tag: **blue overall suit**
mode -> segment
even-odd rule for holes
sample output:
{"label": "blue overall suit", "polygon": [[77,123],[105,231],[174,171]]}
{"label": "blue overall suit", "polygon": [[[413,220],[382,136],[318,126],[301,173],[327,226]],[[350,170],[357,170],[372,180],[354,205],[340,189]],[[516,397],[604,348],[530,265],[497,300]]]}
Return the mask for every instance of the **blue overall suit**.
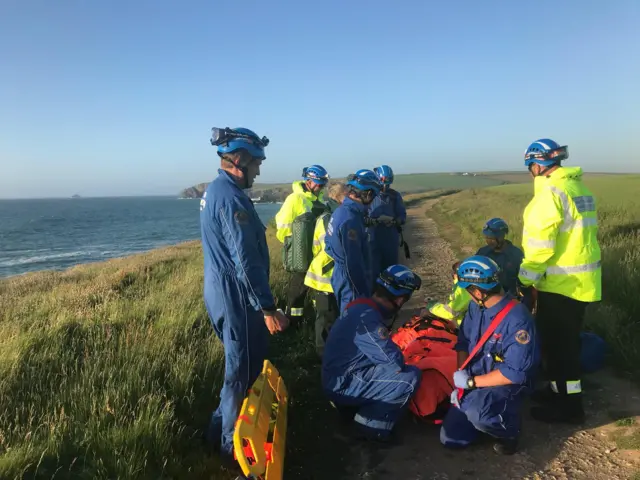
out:
{"label": "blue overall suit", "polygon": [[501,251],[496,251],[488,245],[480,248],[476,254],[488,257],[495,261],[500,268],[499,277],[500,282],[505,291],[507,291],[513,295],[517,294],[516,288],[518,275],[524,255],[521,249],[512,244],[509,240],[505,240]]}
{"label": "blue overall suit", "polygon": [[[514,384],[504,386],[488,387],[465,390],[459,408],[452,405],[445,418],[440,433],[440,439],[443,445],[454,447],[465,447],[472,443],[480,432],[502,439],[515,439],[519,436],[521,420],[521,406],[524,395],[531,389],[534,373],[539,363],[540,356],[534,320],[527,308],[522,304],[518,304],[505,317],[495,331],[467,367],[467,371],[473,376],[480,376],[497,369]],[[472,301],[461,325],[455,350],[470,353],[497,314],[502,310],[513,297],[507,294],[503,299],[491,308],[484,309]]]}
{"label": "blue overall suit", "polygon": [[[399,256],[400,233],[396,225],[390,226],[379,224],[368,228],[372,247],[372,270],[373,278],[377,277],[381,271],[392,265],[398,264]],[[374,220],[382,216],[388,216],[393,218],[403,225],[406,221],[406,211],[402,197],[398,192],[392,189],[388,189],[379,193],[372,202],[369,208],[369,217]]]}
{"label": "blue overall suit", "polygon": [[325,239],[325,251],[335,262],[334,270],[330,281],[339,306],[339,312],[343,312],[347,304],[356,298],[370,296],[373,283],[373,278],[371,272],[371,261],[370,244],[364,224],[364,216],[368,207],[349,198],[345,198],[342,204],[333,213],[327,228]]}
{"label": "blue overall suit", "polygon": [[330,331],[325,346],[322,364],[322,385],[326,396],[339,407],[359,407],[354,419],[362,430],[368,435],[380,438],[388,436],[418,385],[422,373],[417,367],[405,365],[403,356],[399,348],[390,338],[388,329],[383,322],[385,314],[379,306],[369,299],[357,299],[338,319]]}
{"label": "blue overall suit", "polygon": [[214,443],[221,442],[221,453],[232,456],[234,427],[244,396],[261,371],[267,351],[269,334],[261,308],[274,309],[274,301],[269,284],[269,255],[264,228],[250,199],[237,185],[227,172],[219,169],[219,175],[208,187],[201,201],[200,210],[201,231],[204,260],[204,297],[205,305],[215,332],[223,343],[225,356],[225,373],[219,406],[212,415],[207,438]]}

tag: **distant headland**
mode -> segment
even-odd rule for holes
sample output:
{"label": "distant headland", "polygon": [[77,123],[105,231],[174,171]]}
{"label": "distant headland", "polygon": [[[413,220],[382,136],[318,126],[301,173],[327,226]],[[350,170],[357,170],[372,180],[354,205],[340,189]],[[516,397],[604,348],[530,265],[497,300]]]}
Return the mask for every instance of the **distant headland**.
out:
{"label": "distant headland", "polygon": [[[282,202],[291,192],[291,184],[276,184],[270,185],[264,184],[262,185],[255,185],[253,189],[247,190],[247,195],[256,202],[263,203],[273,203]],[[201,183],[185,189],[180,193],[179,198],[184,199],[194,199],[201,198],[206,190],[208,183]]]}

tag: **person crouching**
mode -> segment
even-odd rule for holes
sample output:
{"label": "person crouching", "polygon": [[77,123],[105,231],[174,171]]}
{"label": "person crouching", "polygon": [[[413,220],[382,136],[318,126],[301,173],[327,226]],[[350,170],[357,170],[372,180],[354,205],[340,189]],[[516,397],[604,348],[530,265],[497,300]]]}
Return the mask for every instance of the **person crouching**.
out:
{"label": "person crouching", "polygon": [[539,364],[540,355],[534,319],[526,306],[504,291],[499,282],[499,268],[495,262],[487,257],[476,255],[464,260],[458,268],[458,285],[468,291],[472,299],[460,329],[456,346],[459,370],[455,372],[453,379],[456,387],[451,396],[452,407],[447,413],[440,431],[441,444],[448,447],[466,447],[476,440],[480,432],[488,434],[496,439],[494,449],[497,453],[512,454],[516,452],[521,422],[522,399],[532,385],[533,375]]}
{"label": "person crouching", "polygon": [[384,270],[377,278],[373,296],[369,298],[360,298],[350,302],[329,333],[325,347],[322,365],[322,384],[324,392],[337,409],[343,412],[350,411],[355,414],[353,419],[359,435],[365,438],[383,441],[387,440],[395,424],[419,384],[421,372],[417,367],[406,365],[401,350],[390,338],[390,328],[393,318],[421,285],[421,278],[405,266],[393,265]]}

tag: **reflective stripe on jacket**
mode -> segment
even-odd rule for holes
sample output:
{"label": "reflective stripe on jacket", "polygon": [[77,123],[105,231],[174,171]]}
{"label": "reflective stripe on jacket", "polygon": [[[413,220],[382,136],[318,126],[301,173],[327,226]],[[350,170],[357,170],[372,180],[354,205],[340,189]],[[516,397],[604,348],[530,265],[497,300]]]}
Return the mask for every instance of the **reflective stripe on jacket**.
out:
{"label": "reflective stripe on jacket", "polygon": [[467,290],[459,287],[457,280],[454,280],[453,289],[446,303],[437,303],[429,308],[429,310],[433,315],[446,320],[456,320],[459,326],[467,311],[468,306],[471,301],[471,297]]}
{"label": "reflective stripe on jacket", "polygon": [[277,239],[282,243],[284,243],[285,238],[292,235],[292,225],[295,218],[304,213],[311,211],[315,203],[322,203],[324,199],[324,191],[321,191],[318,197],[304,187],[304,181],[297,181],[292,183],[292,193],[288,195],[275,217],[276,226],[277,230],[276,235]]}
{"label": "reflective stripe on jacket", "polygon": [[333,289],[331,285],[331,279],[333,272],[333,267],[334,261],[325,251],[325,237],[326,233],[325,226],[325,218],[327,223],[332,213],[326,212],[320,216],[316,222],[314,233],[312,250],[313,254],[313,259],[310,265],[305,278],[304,284],[315,290],[324,292],[333,293]]}
{"label": "reflective stripe on jacket", "polygon": [[559,294],[584,302],[592,302],[601,300],[601,253],[597,238],[598,227],[597,222],[596,203],[592,194],[582,181],[582,169],[578,167],[560,167],[548,176],[537,176],[534,182],[534,197],[524,211],[523,248],[525,256],[519,272],[519,279],[525,286],[533,285],[541,291]]}

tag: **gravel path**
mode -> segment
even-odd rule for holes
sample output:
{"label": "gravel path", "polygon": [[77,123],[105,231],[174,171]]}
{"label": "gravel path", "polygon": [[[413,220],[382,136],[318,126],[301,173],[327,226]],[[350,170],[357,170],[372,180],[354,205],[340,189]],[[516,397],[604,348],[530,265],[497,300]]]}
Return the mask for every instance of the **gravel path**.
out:
{"label": "gravel path", "polygon": [[[583,430],[569,426],[550,426],[533,421],[525,414],[520,451],[512,457],[499,456],[492,451],[490,440],[463,451],[448,451],[439,444],[437,427],[418,423],[408,414],[398,426],[399,445],[386,448],[358,445],[351,446],[352,461],[350,471],[345,478],[439,480],[470,479],[488,480],[509,479],[631,479],[640,468],[637,451],[618,451],[609,436],[612,431],[621,429],[612,423],[614,419],[640,415],[640,390],[629,382],[615,377],[609,370],[588,377],[584,382],[588,420]],[[424,298],[445,299],[451,288],[450,267],[456,259],[449,245],[439,237],[436,223],[427,216],[433,200],[429,200],[409,209],[410,219],[406,234],[411,250],[411,259],[405,262],[420,274],[423,280],[422,294],[414,299],[404,315],[405,319],[424,304]]]}

